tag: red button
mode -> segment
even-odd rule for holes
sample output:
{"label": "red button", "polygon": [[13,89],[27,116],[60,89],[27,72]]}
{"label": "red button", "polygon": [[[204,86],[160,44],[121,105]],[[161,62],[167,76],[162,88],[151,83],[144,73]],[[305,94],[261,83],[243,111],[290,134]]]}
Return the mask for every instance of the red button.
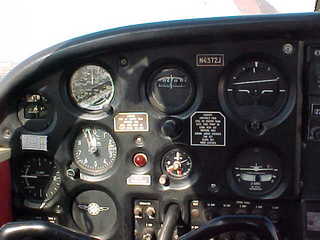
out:
{"label": "red button", "polygon": [[133,162],[135,165],[135,166],[139,167],[143,167],[147,164],[148,160],[147,156],[145,154],[141,153],[138,153],[134,155],[133,158]]}

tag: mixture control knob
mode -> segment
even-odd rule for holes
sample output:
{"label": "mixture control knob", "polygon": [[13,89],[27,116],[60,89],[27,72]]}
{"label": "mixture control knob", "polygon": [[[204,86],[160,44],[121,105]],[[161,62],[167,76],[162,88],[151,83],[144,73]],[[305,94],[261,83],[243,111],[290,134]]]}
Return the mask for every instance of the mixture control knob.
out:
{"label": "mixture control knob", "polygon": [[151,219],[155,218],[156,215],[156,211],[154,207],[148,207],[145,212],[147,216]]}
{"label": "mixture control knob", "polygon": [[161,131],[164,136],[167,136],[171,138],[175,138],[176,137],[181,133],[182,129],[181,125],[180,120],[176,119],[168,119],[163,122],[161,127]]}

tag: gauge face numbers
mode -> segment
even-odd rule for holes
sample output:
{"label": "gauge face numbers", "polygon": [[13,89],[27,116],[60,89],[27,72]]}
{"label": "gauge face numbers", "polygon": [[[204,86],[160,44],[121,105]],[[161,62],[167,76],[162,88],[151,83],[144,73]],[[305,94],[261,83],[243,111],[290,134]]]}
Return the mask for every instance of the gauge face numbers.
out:
{"label": "gauge face numbers", "polygon": [[169,114],[174,114],[179,113],[187,109],[192,103],[194,99],[195,95],[195,87],[193,81],[191,77],[184,69],[176,67],[169,68],[162,68],[154,72],[151,76],[148,82],[148,86],[147,93],[150,103],[156,108],[162,112]]}
{"label": "gauge face numbers", "polygon": [[77,105],[84,110],[95,111],[102,110],[103,106],[110,103],[114,95],[115,88],[114,87],[114,83],[110,73],[102,67],[97,65],[86,65],[81,67],[73,73],[70,82],[70,93],[72,98]]}
{"label": "gauge face numbers", "polygon": [[287,103],[289,89],[286,81],[276,67],[267,62],[253,59],[239,64],[235,67],[229,76],[228,76],[223,90],[226,103],[232,112],[237,114],[242,119],[251,122],[255,121],[260,122],[268,121],[277,116]]}
{"label": "gauge face numbers", "polygon": [[74,160],[81,170],[91,175],[97,175],[102,174],[106,172],[111,169],[115,162],[117,158],[117,153],[118,151],[116,143],[114,139],[108,131],[101,127],[91,126],[80,129],[80,132],[76,138],[73,147],[73,154]]}
{"label": "gauge face numbers", "polygon": [[162,168],[164,172],[165,173],[170,177],[176,178],[177,179],[181,179],[186,177],[189,176],[192,169],[192,159],[190,155],[185,151],[179,148],[176,148],[171,150],[164,154],[162,158]]}
{"label": "gauge face numbers", "polygon": [[22,165],[18,174],[19,182],[19,188],[20,192],[24,195],[25,199],[34,202],[39,202],[48,201],[52,199],[58,191],[60,187],[61,183],[61,175],[59,171],[57,171],[56,167],[52,159],[50,159],[44,156],[28,156]]}
{"label": "gauge face numbers", "polygon": [[250,195],[261,195],[269,193],[273,191],[279,184],[281,182],[282,176],[281,160],[277,154],[270,150],[262,148],[251,148],[246,150],[245,150],[238,155],[232,167],[231,172],[234,183],[234,187],[236,191]]}

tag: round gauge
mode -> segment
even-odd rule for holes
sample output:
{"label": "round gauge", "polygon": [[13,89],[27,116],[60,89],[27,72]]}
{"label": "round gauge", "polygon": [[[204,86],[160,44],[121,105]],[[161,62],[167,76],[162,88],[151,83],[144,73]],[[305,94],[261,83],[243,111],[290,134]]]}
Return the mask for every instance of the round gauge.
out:
{"label": "round gauge", "polygon": [[268,149],[262,148],[257,147],[244,150],[237,156],[230,170],[231,177],[230,178],[231,187],[232,187],[234,191],[246,196],[260,196],[271,193],[273,191],[278,187],[281,181],[282,177],[282,173],[281,160],[277,154],[272,151]]}
{"label": "round gauge", "polygon": [[31,131],[40,131],[45,129],[52,123],[53,119],[53,110],[51,105],[46,97],[40,94],[34,93],[36,94],[27,94],[23,96],[19,104],[18,111],[18,117],[22,125],[27,129]]}
{"label": "round gauge", "polygon": [[195,95],[195,87],[193,81],[191,77],[184,69],[177,67],[172,67],[168,68],[161,68],[153,73],[150,77],[147,91],[149,100],[152,105],[162,112],[169,114],[174,114],[179,113],[187,109],[192,103],[194,99]]}
{"label": "round gauge", "polygon": [[250,122],[264,122],[272,119],[278,115],[283,109],[287,102],[289,89],[287,82],[277,68],[273,65],[267,62],[256,59],[246,61],[242,62],[234,67],[223,80],[220,85],[221,91],[220,100],[228,109],[230,111],[237,116],[237,119],[241,118],[243,120]]}
{"label": "round gauge", "polygon": [[114,95],[115,88],[114,87],[114,83],[110,73],[107,70],[100,66],[94,65],[85,65],[76,70],[73,74],[70,81],[70,93],[72,98],[77,105],[82,109],[95,111],[103,109],[103,106],[110,103]]}
{"label": "round gauge", "polygon": [[114,139],[108,131],[101,127],[92,126],[88,126],[81,129],[73,145],[73,155],[75,163],[79,166],[81,170],[91,175],[97,175],[102,174],[106,172],[111,169],[116,160],[117,156],[117,147],[116,143]]}
{"label": "round gauge", "polygon": [[163,155],[162,160],[162,168],[163,170],[168,176],[179,179],[189,176],[192,169],[192,161],[191,157],[188,153],[183,150],[179,148],[176,148],[169,151]]}
{"label": "round gauge", "polygon": [[117,219],[118,215],[116,205],[112,198],[106,193],[101,191],[94,190],[91,190],[80,193],[74,200],[72,208],[72,212],[73,218],[78,227],[84,232],[90,234],[96,235],[107,234],[112,235],[116,226]]}
{"label": "round gauge", "polygon": [[24,161],[20,169],[18,178],[19,180],[19,191],[24,195],[25,199],[31,201],[36,202],[40,202],[47,201],[51,200],[58,191],[60,187],[61,183],[61,173],[57,170],[53,160],[48,158],[44,156],[28,156]]}

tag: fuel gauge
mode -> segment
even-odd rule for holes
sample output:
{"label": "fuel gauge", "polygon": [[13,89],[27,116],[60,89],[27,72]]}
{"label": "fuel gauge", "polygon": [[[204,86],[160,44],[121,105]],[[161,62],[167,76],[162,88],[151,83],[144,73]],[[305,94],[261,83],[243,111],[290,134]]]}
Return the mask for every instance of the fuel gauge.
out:
{"label": "fuel gauge", "polygon": [[181,179],[186,177],[189,176],[192,169],[192,159],[190,155],[185,151],[179,148],[175,148],[165,153],[162,159],[162,166],[163,172],[169,176],[177,179]]}

